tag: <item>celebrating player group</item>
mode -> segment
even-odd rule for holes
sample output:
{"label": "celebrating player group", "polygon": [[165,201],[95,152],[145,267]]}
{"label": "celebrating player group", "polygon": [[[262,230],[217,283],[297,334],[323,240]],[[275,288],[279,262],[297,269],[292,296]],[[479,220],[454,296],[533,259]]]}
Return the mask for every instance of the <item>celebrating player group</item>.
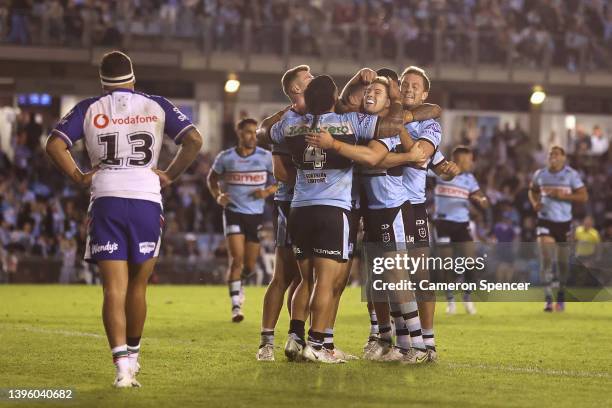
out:
{"label": "celebrating player group", "polygon": [[[259,239],[266,197],[274,195],[274,225],[276,244],[274,276],[265,293],[257,360],[274,361],[275,331],[286,293],[290,322],[284,353],[289,360],[339,364],[357,358],[334,345],[334,330],[341,296],[348,281],[359,228],[363,224],[364,242],[373,244],[384,257],[405,254],[421,257],[430,254],[430,238],[425,191],[428,171],[435,173],[438,185],[435,190],[435,231],[439,242],[472,242],[469,226],[469,202],[485,209],[489,204],[471,172],[473,157],[471,149],[461,146],[455,148],[450,162],[439,151],[443,132],[436,119],[442,114],[439,106],[425,103],[432,83],[423,69],[410,65],[399,75],[392,70],[363,68],[339,91],[330,75],[313,76],[308,65],[299,65],[282,75],[281,86],[291,105],[259,123],[253,119],[243,119],[235,126],[239,145],[218,154],[206,182],[211,193],[223,210],[223,225],[229,254],[228,279],[232,322],[243,321],[244,281],[253,275],[260,250]],[[52,129],[45,151],[60,170],[79,185],[92,188],[85,259],[98,264],[104,288],[103,321],[116,369],[115,387],[137,387],[138,359],[146,314],[146,286],[159,254],[163,224],[161,189],[171,183],[193,162],[202,146],[202,136],[185,115],[165,98],[134,91],[135,77],[130,57],[116,50],[104,56],[99,68],[103,95],[81,101]],[[363,351],[363,359],[421,364],[438,360],[434,333],[435,293],[426,289],[378,296],[367,293],[370,332]],[[552,147],[547,168],[535,173],[529,197],[539,216],[538,233],[541,243],[565,242],[573,203],[587,200],[586,190],[576,172],[565,165],[565,153],[561,147]],[[563,310],[564,270],[555,278],[549,249],[543,252],[542,272],[547,284],[546,311],[552,311],[552,282],[559,282],[556,310]],[[167,170],[156,168],[164,134],[181,146]],[[68,150],[79,139],[84,139],[93,169],[83,174]],[[415,279],[429,279],[430,271],[423,267],[414,274]],[[467,313],[476,313],[468,292],[464,297]],[[557,252],[561,263],[566,262],[567,252],[564,246]],[[450,293],[448,313],[455,313],[454,299]]]}

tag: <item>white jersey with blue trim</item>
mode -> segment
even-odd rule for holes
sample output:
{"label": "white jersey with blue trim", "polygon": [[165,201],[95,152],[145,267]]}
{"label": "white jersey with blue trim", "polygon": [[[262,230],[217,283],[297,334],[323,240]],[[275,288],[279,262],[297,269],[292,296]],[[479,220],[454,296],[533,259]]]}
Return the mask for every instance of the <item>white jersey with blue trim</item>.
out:
{"label": "white jersey with blue trim", "polygon": [[[437,165],[441,160],[436,162],[436,158],[434,154],[423,167],[412,165],[405,165],[403,173],[403,182],[405,187],[408,191],[408,199],[413,204],[419,204],[426,201],[425,189],[426,185],[427,169],[430,164]],[[414,141],[424,140],[433,145],[436,153],[441,142],[441,128],[438,122],[432,119],[423,121],[411,122],[404,126]]]}
{"label": "white jersey with blue trim", "polygon": [[[361,183],[366,193],[367,201],[367,208],[372,209],[396,208],[400,206],[409,199],[408,191],[403,184],[403,166],[386,169],[361,167],[360,170]],[[390,152],[400,152],[402,144],[398,135],[391,138],[380,139]]]}
{"label": "white jersey with blue trim", "polygon": [[434,190],[435,210],[434,219],[443,220],[461,223],[465,222],[469,222],[469,200],[470,196],[480,190],[478,182],[472,173],[465,172],[460,174],[449,181],[444,180],[438,176],[436,178],[436,186]]}
{"label": "white jersey with blue trim", "polygon": [[253,192],[274,183],[272,167],[272,154],[268,151],[257,146],[249,156],[241,156],[236,147],[219,152],[211,169],[221,176],[222,191],[229,195],[230,203],[227,207],[231,211],[244,214],[263,214],[265,205],[265,199],[253,197]]}
{"label": "white jersey with blue trim", "polygon": [[542,207],[538,214],[538,218],[554,222],[567,222],[572,220],[572,202],[561,200],[550,197],[550,193],[554,191],[570,194],[574,191],[584,186],[584,184],[576,170],[568,166],[564,166],[564,168],[557,172],[551,172],[547,167],[536,171],[533,176],[532,182],[532,186],[540,191]]}
{"label": "white jersey with blue trim", "polygon": [[[298,207],[320,205],[334,206],[350,210],[352,199],[351,195],[353,174],[353,162],[331,150],[327,150],[311,146],[306,143],[305,137],[311,130],[326,129],[335,139],[354,145],[361,141],[367,141],[374,138],[378,117],[355,112],[344,114],[337,114],[331,112],[316,116],[309,114],[302,116],[285,118],[274,125],[271,130],[271,136],[274,143],[287,143],[292,159],[297,171],[292,207]],[[318,122],[313,125],[314,120]]]}
{"label": "white jersey with blue trim", "polygon": [[76,141],[84,138],[85,144],[92,166],[100,168],[93,176],[91,191],[91,199],[107,196],[147,200],[161,203],[160,184],[159,178],[153,170],[157,165],[164,134],[168,135],[178,144],[187,129],[193,127],[191,121],[166,99],[159,96],[152,96],[127,89],[117,89],[102,96],[86,99],[78,103],[56,126],[51,133],[60,137],[71,147]]}

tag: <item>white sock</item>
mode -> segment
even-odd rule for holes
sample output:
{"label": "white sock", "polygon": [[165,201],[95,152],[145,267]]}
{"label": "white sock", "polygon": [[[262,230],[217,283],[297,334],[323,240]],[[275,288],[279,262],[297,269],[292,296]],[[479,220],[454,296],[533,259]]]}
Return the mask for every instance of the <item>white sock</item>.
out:
{"label": "white sock", "polygon": [[136,346],[129,346],[127,347],[128,353],[128,357],[130,364],[133,369],[135,369],[137,364],[139,355],[140,347],[140,343]]}
{"label": "white sock", "polygon": [[113,361],[116,367],[118,372],[123,373],[129,373],[130,364],[128,356],[127,344],[125,344],[112,348],[111,351],[113,357]]}
{"label": "white sock", "polygon": [[427,329],[423,328],[422,331],[422,335],[424,342],[425,346],[429,351],[430,349],[434,351],[436,350],[435,345],[435,340],[433,328],[431,329]]}
{"label": "white sock", "polygon": [[379,330],[376,312],[373,309],[370,315],[370,320],[371,324],[370,329],[370,336],[376,336],[379,334]]}
{"label": "white sock", "polygon": [[396,340],[396,346],[404,350],[408,350],[410,347],[410,334],[405,322],[404,318],[402,314],[402,309],[400,304],[395,303],[390,305],[391,310],[391,314],[395,326]]}
{"label": "white sock", "polygon": [[422,335],[422,331],[421,324],[418,311],[418,306],[416,301],[412,301],[401,305],[403,316],[407,329],[409,330],[411,346],[425,351],[426,347]]}
{"label": "white sock", "polygon": [[333,335],[334,329],[332,328],[326,328],[324,331],[325,336],[324,339],[324,347],[328,349],[333,349],[334,344]]}
{"label": "white sock", "polygon": [[228,283],[231,300],[232,308],[240,307],[240,297],[241,283],[240,279],[235,281],[231,281]]}

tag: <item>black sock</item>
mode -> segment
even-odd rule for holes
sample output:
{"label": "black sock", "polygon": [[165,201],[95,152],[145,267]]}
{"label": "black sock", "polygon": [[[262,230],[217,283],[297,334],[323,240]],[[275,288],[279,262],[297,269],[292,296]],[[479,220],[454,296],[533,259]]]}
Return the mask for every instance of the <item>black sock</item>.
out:
{"label": "black sock", "polygon": [[558,303],[563,302],[565,301],[564,290],[560,288],[557,294],[557,301]]}
{"label": "black sock", "polygon": [[305,336],[305,322],[300,320],[295,319],[291,319],[290,324],[289,334],[295,334],[303,343]]}
{"label": "black sock", "polygon": [[320,332],[316,332],[311,330],[309,333],[308,341],[315,350],[320,350],[322,349],[325,337],[325,333]]}

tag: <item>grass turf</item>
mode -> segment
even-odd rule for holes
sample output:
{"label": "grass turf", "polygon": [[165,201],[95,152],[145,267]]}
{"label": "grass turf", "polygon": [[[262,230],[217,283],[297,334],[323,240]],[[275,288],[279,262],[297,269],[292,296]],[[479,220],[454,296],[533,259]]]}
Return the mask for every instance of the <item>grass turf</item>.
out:
{"label": "grass turf", "polygon": [[[333,366],[287,363],[282,352],[288,324],[284,309],[276,333],[276,362],[260,363],[254,359],[258,344],[263,288],[247,288],[244,323],[230,323],[229,301],[226,287],[180,286],[151,286],[148,293],[149,317],[142,342],[140,389],[116,390],[111,387],[114,371],[100,316],[101,292],[100,287],[3,285],[0,289],[0,388],[71,388],[75,390],[73,401],[16,402],[0,401],[0,406],[80,406],[93,407],[240,406],[259,407],[320,405],[324,404],[351,407],[412,406],[524,407],[528,406],[581,407],[612,407],[612,303],[569,303],[565,313],[544,314],[541,303],[477,303],[478,315],[466,316],[458,304],[459,315],[449,317],[443,314],[443,303],[438,306],[436,333],[440,361],[436,364],[416,367],[359,361]],[[336,329],[335,343],[353,354],[359,354],[369,332],[369,319],[358,289],[346,289]]]}

